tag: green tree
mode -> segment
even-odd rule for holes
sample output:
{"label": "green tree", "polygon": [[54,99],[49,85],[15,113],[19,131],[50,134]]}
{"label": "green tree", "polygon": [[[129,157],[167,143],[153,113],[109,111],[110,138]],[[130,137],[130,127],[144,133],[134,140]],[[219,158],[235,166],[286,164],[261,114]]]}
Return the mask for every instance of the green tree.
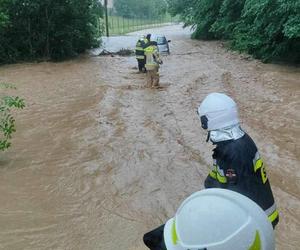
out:
{"label": "green tree", "polygon": [[193,36],[194,38],[209,39],[221,38],[230,40],[233,48],[238,50],[247,52],[264,61],[277,60],[283,60],[295,62],[300,62],[300,1],[290,0],[189,0],[185,1],[181,0],[168,0],[169,8],[170,13],[174,15],[179,14],[186,25],[192,25],[195,29]]}
{"label": "green tree", "polygon": [[196,4],[194,13],[195,17],[194,20],[197,24],[196,29],[193,36],[195,38],[210,39],[214,39],[216,38],[216,34],[211,30],[212,25],[216,22],[222,2],[222,0],[198,0]]}
{"label": "green tree", "polygon": [[286,0],[246,0],[241,19],[237,26],[235,27],[234,32],[233,47],[239,50],[248,52],[258,58],[262,58],[265,62],[274,59],[279,60],[300,61],[300,1]]}
{"label": "green tree", "polygon": [[180,0],[167,0],[168,6],[168,10],[171,15],[174,16],[180,15],[181,19],[185,24],[187,26],[189,25],[196,26],[196,20],[195,22],[196,12],[197,11],[195,8],[196,5],[198,0],[188,0],[184,1]]}
{"label": "green tree", "polygon": [[190,0],[186,1],[178,0],[168,0],[169,8],[170,13],[174,16],[179,14],[184,22],[186,26],[190,25],[194,27],[195,30],[193,34],[193,38],[212,39],[216,38],[216,34],[210,30],[217,19],[222,2],[222,0]]}
{"label": "green tree", "polygon": [[102,15],[102,6],[98,0],[0,0],[0,63],[12,62],[20,60],[25,60],[39,58],[61,59],[75,55],[84,51],[84,50],[96,45],[99,34],[99,19]]}
{"label": "green tree", "polygon": [[210,30],[215,33],[215,34],[218,38],[231,39],[233,34],[233,31],[237,24],[239,23],[244,6],[245,2],[245,0],[224,0],[221,5],[219,13],[216,20],[212,25]]}

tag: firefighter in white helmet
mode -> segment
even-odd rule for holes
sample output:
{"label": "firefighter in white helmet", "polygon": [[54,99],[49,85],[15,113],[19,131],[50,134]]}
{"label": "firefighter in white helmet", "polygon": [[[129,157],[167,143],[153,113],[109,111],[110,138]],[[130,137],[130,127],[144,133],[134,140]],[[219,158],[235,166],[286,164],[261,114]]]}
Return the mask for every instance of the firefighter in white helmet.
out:
{"label": "firefighter in white helmet", "polygon": [[236,103],[227,95],[219,93],[211,93],[204,99],[199,107],[197,112],[201,121],[202,128],[208,131],[207,141],[209,140],[216,146],[213,151],[213,164],[210,172],[204,183],[205,188],[220,188],[229,189],[240,193],[248,197],[254,201],[264,210],[274,228],[279,220],[279,216],[274,199],[269,181],[266,172],[266,167],[259,153],[255,144],[248,134],[242,130],[239,123],[238,110]]}
{"label": "firefighter in white helmet", "polygon": [[275,245],[274,234],[272,226],[263,210],[254,202],[248,198],[236,192],[223,189],[208,189],[195,193],[186,199],[179,208],[174,218],[170,219],[166,224],[164,228],[164,241],[167,250],[261,250],[275,250]]}
{"label": "firefighter in white helmet", "polygon": [[184,201],[178,209],[174,217],[168,220],[166,224],[144,236],[144,243],[152,250],[275,250],[275,244],[273,228],[265,213],[255,202],[243,195],[229,190],[212,188],[200,191],[193,194]]}

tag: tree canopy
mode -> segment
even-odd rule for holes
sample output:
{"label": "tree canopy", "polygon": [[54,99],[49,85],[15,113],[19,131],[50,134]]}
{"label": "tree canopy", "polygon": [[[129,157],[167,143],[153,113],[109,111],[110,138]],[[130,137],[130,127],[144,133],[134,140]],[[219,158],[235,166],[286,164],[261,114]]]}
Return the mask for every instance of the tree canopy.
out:
{"label": "tree canopy", "polygon": [[274,60],[283,60],[295,62],[300,62],[300,1],[290,0],[184,0],[167,0],[169,5],[169,11],[174,15],[179,14],[186,25],[193,25],[195,29],[193,37],[203,39],[229,39],[233,48],[249,53],[265,61]]}
{"label": "tree canopy", "polygon": [[4,63],[13,62],[21,60],[30,60],[40,58],[61,59],[75,55],[96,44],[100,30],[99,19],[102,15],[102,6],[98,0],[0,0],[0,63]]}

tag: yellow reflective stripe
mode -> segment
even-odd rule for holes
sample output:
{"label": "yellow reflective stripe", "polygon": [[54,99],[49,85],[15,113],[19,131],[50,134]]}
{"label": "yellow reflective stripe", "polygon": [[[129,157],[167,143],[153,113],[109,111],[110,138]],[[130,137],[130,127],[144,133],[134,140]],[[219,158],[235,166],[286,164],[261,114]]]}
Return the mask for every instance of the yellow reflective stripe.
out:
{"label": "yellow reflective stripe", "polygon": [[269,216],[268,217],[268,218],[271,223],[277,219],[279,215],[279,214],[278,210],[276,210]]}
{"label": "yellow reflective stripe", "polygon": [[217,165],[214,165],[214,168],[216,169],[211,170],[209,174],[210,177],[217,180],[219,182],[223,184],[227,183],[227,179],[226,177],[221,175],[217,168]]}
{"label": "yellow reflective stripe", "polygon": [[225,176],[221,176],[219,172],[217,172],[217,179],[220,183],[224,184],[227,183],[227,178]]}
{"label": "yellow reflective stripe", "polygon": [[146,63],[145,66],[156,67],[157,67],[157,64],[153,63]]}
{"label": "yellow reflective stripe", "polygon": [[264,163],[263,163],[262,159],[258,158],[255,163],[254,166],[254,171],[255,173],[260,169],[261,176],[263,184],[265,184],[266,183],[268,179]]}
{"label": "yellow reflective stripe", "polygon": [[215,179],[217,179],[217,175],[216,171],[213,170],[209,173],[210,177],[211,177]]}
{"label": "yellow reflective stripe", "polygon": [[214,162],[213,167],[213,169],[211,170],[209,174],[213,179],[217,179],[217,166]]}
{"label": "yellow reflective stripe", "polygon": [[144,51],[148,53],[153,53],[155,50],[156,49],[152,46],[150,46],[144,49]]}
{"label": "yellow reflective stripe", "polygon": [[254,168],[254,172],[255,172],[262,167],[263,163],[264,162],[260,159],[258,159],[255,164]]}
{"label": "yellow reflective stripe", "polygon": [[172,243],[175,245],[177,244],[178,240],[177,232],[176,231],[176,226],[175,221],[174,219],[171,230],[172,239]]}
{"label": "yellow reflective stripe", "polygon": [[257,229],[254,241],[248,250],[261,250],[261,241],[259,233],[259,232]]}
{"label": "yellow reflective stripe", "polygon": [[265,184],[266,183],[268,179],[265,167],[264,168],[264,164],[261,168],[261,176],[263,184]]}
{"label": "yellow reflective stripe", "polygon": [[136,47],[136,50],[143,51],[145,50],[141,47]]}

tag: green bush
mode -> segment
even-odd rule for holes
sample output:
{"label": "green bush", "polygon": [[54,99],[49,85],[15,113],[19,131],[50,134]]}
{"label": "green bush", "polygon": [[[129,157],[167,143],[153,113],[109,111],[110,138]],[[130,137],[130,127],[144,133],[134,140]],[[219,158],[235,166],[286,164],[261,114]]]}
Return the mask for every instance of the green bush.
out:
{"label": "green bush", "polygon": [[[3,95],[3,93],[0,97],[0,150],[3,151],[10,147],[11,145],[10,139],[12,138],[12,134],[16,131],[15,124],[15,120],[11,112],[11,110],[15,108],[18,109],[23,109],[25,106],[24,100],[20,98],[17,96],[11,96]],[[14,88],[12,85],[4,83],[0,83],[0,87],[3,88]]]}

